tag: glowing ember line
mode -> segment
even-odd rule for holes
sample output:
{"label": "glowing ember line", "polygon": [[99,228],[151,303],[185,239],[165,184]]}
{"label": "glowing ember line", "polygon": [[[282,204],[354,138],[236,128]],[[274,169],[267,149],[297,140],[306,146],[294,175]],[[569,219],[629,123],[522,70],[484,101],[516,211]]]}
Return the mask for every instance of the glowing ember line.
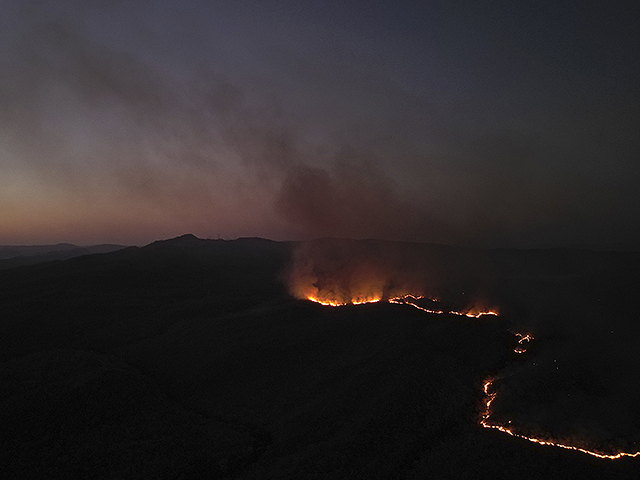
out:
{"label": "glowing ember line", "polygon": [[624,457],[636,457],[640,456],[640,451],[632,453],[626,452],[619,452],[615,454],[607,454],[586,449],[550,440],[544,440],[537,438],[524,435],[516,432],[511,428],[503,425],[490,423],[490,418],[492,414],[491,409],[491,405],[497,397],[497,393],[489,391],[495,379],[491,378],[486,380],[483,386],[484,396],[484,410],[481,415],[480,424],[485,428],[495,429],[512,436],[526,440],[541,445],[551,446],[576,451],[593,456],[598,458],[615,460]]}
{"label": "glowing ember line", "polygon": [[528,348],[524,346],[526,341],[527,344],[535,338],[532,335],[528,334],[514,333],[514,336],[518,337],[518,344],[521,346],[517,346],[513,349],[516,354],[522,354],[526,352]]}
{"label": "glowing ember line", "polygon": [[330,300],[322,300],[312,296],[308,296],[307,300],[326,306],[338,307],[347,305],[351,304],[354,305],[358,305],[370,303],[377,303],[381,301],[381,299],[377,298],[362,300],[353,300],[349,302],[341,302]]}
{"label": "glowing ember line", "polygon": [[336,307],[346,305],[345,303],[342,303],[330,301],[324,301],[311,296],[307,299],[313,302],[318,303],[325,306],[329,306]]}
{"label": "glowing ember line", "polygon": [[493,311],[481,312],[476,314],[468,313],[464,313],[452,311],[448,313],[455,315],[461,316],[465,316],[471,318],[480,318],[481,316],[488,315],[498,316],[498,313],[497,313]]}
{"label": "glowing ember line", "polygon": [[[396,300],[398,301],[410,299],[417,300],[423,299],[426,297],[421,295],[417,296],[409,294],[405,294],[407,295],[392,298],[391,300]],[[432,301],[437,302],[440,300],[434,299],[429,299]],[[395,303],[399,303],[401,302],[397,302]]]}
{"label": "glowing ember line", "polygon": [[[415,302],[427,298],[423,296],[407,294],[407,295],[391,298],[386,301],[389,303],[407,305],[430,314],[444,314],[446,313],[459,316],[465,316],[469,318],[479,318],[485,315],[489,315],[498,316],[498,313],[491,311],[475,313],[465,313],[453,311],[446,312],[442,310],[435,310],[426,308],[419,305]],[[378,303],[383,300],[380,298],[374,298],[362,300],[358,299],[354,299],[348,302],[340,302],[332,300],[322,299],[322,300],[316,297],[310,296],[306,299],[327,306],[337,307],[350,304],[357,305],[371,303]],[[428,299],[433,302],[438,302],[438,299]]]}
{"label": "glowing ember line", "polygon": [[405,296],[403,297],[399,297],[393,298],[388,300],[389,303],[404,305],[408,305],[413,307],[424,312],[434,314],[442,314],[445,312],[438,310],[433,310],[427,309],[407,300],[407,298],[414,298],[419,299],[425,297],[419,297]]}
{"label": "glowing ember line", "polygon": [[354,305],[358,305],[370,303],[377,303],[381,301],[381,299],[373,299],[371,300],[355,300],[351,302]]}
{"label": "glowing ember line", "polygon": [[[433,310],[422,307],[415,303],[415,301],[426,298],[423,296],[416,296],[408,294],[400,297],[395,297],[388,300],[389,303],[409,305],[419,310],[433,314],[442,314],[447,313],[460,316],[465,316],[471,318],[480,318],[481,316],[488,315],[498,316],[498,313],[492,311],[484,312],[480,312],[476,314],[451,311],[445,312],[441,310]],[[428,299],[435,303],[440,301],[436,299]]]}
{"label": "glowing ember line", "polygon": [[[498,394],[490,390],[496,378],[490,378],[483,383],[484,401],[484,407],[479,422],[482,427],[489,429],[494,429],[514,437],[526,440],[539,445],[551,446],[574,451],[600,458],[614,460],[626,457],[640,457],[640,451],[631,453],[622,451],[615,454],[609,454],[593,451],[547,439],[546,440],[517,433],[513,428],[489,421],[492,415],[491,406]],[[411,294],[388,299],[388,303],[406,305],[431,314],[442,314],[446,312],[427,309],[416,304],[417,300],[424,299],[424,296],[415,296]],[[309,296],[308,300],[327,306],[337,307],[352,304],[377,303],[383,300],[379,298],[361,301],[356,299],[346,303],[322,300]],[[478,318],[484,315],[490,315],[499,316],[496,312],[492,311],[475,314],[455,312],[451,311],[450,314],[474,318]],[[529,334],[514,333],[520,345],[528,344],[534,337]],[[528,350],[523,346],[514,348],[514,353],[521,354]],[[436,303],[438,300],[430,299]]]}
{"label": "glowing ember line", "polygon": [[514,333],[515,336],[519,337],[518,343],[523,344],[524,342],[528,342],[534,339],[534,338],[532,335],[528,334]]}
{"label": "glowing ember line", "polygon": [[[415,301],[426,298],[423,296],[416,296],[408,294],[400,297],[396,297],[389,299],[389,303],[409,305],[419,310],[432,314],[443,314],[444,312],[440,310],[433,310],[422,307],[416,304]],[[430,300],[436,302],[438,300]]]}

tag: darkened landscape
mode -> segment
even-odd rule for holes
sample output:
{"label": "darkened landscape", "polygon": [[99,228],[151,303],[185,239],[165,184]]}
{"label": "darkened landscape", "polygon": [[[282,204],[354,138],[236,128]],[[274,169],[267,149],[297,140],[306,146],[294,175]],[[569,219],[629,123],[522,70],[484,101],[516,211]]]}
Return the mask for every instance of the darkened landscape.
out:
{"label": "darkened landscape", "polygon": [[[13,478],[476,478],[480,469],[487,476],[530,478],[636,478],[638,459],[609,460],[532,443],[480,427],[485,378],[499,378],[494,417],[503,422],[512,421],[523,433],[550,439],[565,439],[580,447],[606,452],[637,451],[640,444],[639,389],[635,345],[638,331],[634,293],[640,284],[639,255],[570,250],[481,250],[375,241],[320,240],[307,244],[274,242],[261,239],[203,240],[188,235],[144,246],[3,270],[0,277],[2,470]],[[351,251],[369,252],[352,258],[373,265],[401,254],[440,258],[444,262],[422,272],[424,285],[440,295],[439,303],[462,309],[461,293],[500,307],[500,315],[475,318],[424,313],[413,307],[382,302],[333,308],[290,297],[287,284],[301,254],[307,254],[316,274],[329,275],[317,252],[324,248],[340,264],[339,272],[350,271]],[[526,354],[514,354],[515,332],[527,332],[536,337]],[[408,272],[416,289],[425,260]],[[449,264],[453,273],[440,283],[435,275]],[[336,250],[349,254],[341,259]]]}
{"label": "darkened landscape", "polygon": [[632,5],[578,1],[410,0],[156,0],[152,2],[65,0],[0,0],[0,475],[1,479],[254,479],[637,479],[640,468],[640,203],[637,196],[640,183],[640,17]]}

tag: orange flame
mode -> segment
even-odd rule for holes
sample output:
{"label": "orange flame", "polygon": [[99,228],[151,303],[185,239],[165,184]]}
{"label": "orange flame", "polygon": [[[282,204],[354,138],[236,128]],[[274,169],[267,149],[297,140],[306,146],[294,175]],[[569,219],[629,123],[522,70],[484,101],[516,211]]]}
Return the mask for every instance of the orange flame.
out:
{"label": "orange flame", "polygon": [[493,311],[486,311],[474,313],[470,312],[463,313],[461,312],[450,311],[449,313],[454,315],[465,316],[471,318],[479,318],[482,316],[487,315],[498,316],[498,313]]}
{"label": "orange flame", "polygon": [[522,354],[526,352],[528,347],[524,346],[526,342],[527,346],[534,338],[532,335],[528,334],[514,333],[514,336],[518,337],[518,342],[519,346],[514,347],[514,352],[517,354]]}
{"label": "orange flame", "polygon": [[484,408],[481,415],[480,424],[485,428],[489,428],[498,430],[509,435],[542,445],[551,446],[576,451],[593,456],[598,458],[614,460],[624,457],[636,457],[640,456],[640,451],[631,453],[621,451],[614,454],[609,454],[597,451],[590,450],[548,439],[543,439],[529,436],[516,432],[513,428],[499,424],[490,422],[490,418],[492,414],[491,405],[497,397],[497,393],[489,391],[495,379],[490,377],[483,383],[484,401]]}
{"label": "orange flame", "polygon": [[[489,429],[494,429],[514,437],[523,439],[540,445],[556,447],[579,452],[599,458],[614,460],[626,457],[640,457],[640,451],[631,453],[622,451],[612,454],[587,449],[549,439],[543,439],[516,432],[512,427],[490,421],[492,414],[491,405],[496,399],[498,394],[490,390],[496,378],[489,378],[483,383],[484,405],[479,422],[482,427]],[[377,303],[382,301],[381,297],[354,298],[347,302],[340,302],[333,299],[318,298],[314,296],[307,296],[308,300],[324,305],[336,307],[351,304]],[[395,304],[408,305],[431,314],[444,314],[442,310],[431,310],[420,306],[416,302],[426,297],[419,295],[406,294],[398,297],[388,298],[387,303]],[[523,354],[528,350],[523,345],[534,339],[533,335],[527,334],[515,333],[520,346],[515,348],[514,353]],[[494,311],[472,313],[470,312],[465,313],[449,311],[449,314],[464,316],[472,318],[479,318],[485,315],[499,315]],[[439,302],[435,299],[429,299],[433,302]]]}
{"label": "orange flame", "polygon": [[535,338],[532,335],[528,334],[515,333],[513,334],[517,337],[519,337],[518,343],[522,344],[525,342],[529,342]]}
{"label": "orange flame", "polygon": [[[470,318],[479,318],[486,315],[498,316],[498,313],[492,310],[488,311],[461,312],[453,311],[447,311],[430,309],[420,306],[416,302],[427,297],[421,295],[405,294],[405,295],[389,298],[386,302],[394,304],[408,305],[424,312],[434,314],[442,314],[446,313],[459,316],[464,316]],[[377,303],[383,300],[381,296],[372,296],[360,295],[346,301],[327,296],[321,297],[313,295],[308,295],[306,299],[323,305],[336,307],[350,304],[357,305],[369,303]],[[440,300],[430,298],[429,300],[436,303]]]}
{"label": "orange flame", "polygon": [[[396,297],[388,299],[389,303],[398,304],[402,304],[409,305],[419,310],[423,311],[427,313],[438,314],[443,314],[444,312],[440,310],[433,310],[422,307],[415,303],[417,301],[426,298],[421,295],[415,295],[407,294],[405,295]],[[438,302],[438,299],[429,299],[433,302]]]}
{"label": "orange flame", "polygon": [[351,300],[347,302],[344,302],[333,299],[322,298],[322,299],[312,296],[308,296],[307,300],[326,306],[330,306],[335,307],[343,306],[351,304],[354,305],[358,305],[370,303],[376,303],[381,301],[381,298],[373,297],[359,297]]}
{"label": "orange flame", "polygon": [[[498,316],[498,313],[494,311],[489,311],[463,312],[436,310],[428,309],[417,304],[417,301],[425,298],[424,296],[418,295],[406,294],[406,295],[390,298],[388,303],[403,304],[409,305],[424,312],[435,314],[442,314],[446,313],[454,315],[465,316],[471,318],[480,318],[481,316],[488,315]],[[439,300],[434,298],[429,298],[430,302],[439,303]]]}

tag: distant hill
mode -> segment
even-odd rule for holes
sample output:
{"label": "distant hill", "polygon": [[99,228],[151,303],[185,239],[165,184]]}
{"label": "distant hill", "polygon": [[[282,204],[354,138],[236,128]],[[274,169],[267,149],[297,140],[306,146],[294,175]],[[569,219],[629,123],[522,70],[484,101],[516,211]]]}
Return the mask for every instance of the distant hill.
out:
{"label": "distant hill", "polygon": [[60,244],[44,245],[0,245],[0,260],[22,256],[29,256],[42,255],[53,252],[59,252],[72,250],[78,248],[78,246],[66,243],[58,243]]}
{"label": "distant hill", "polygon": [[101,253],[107,253],[123,249],[126,246],[110,244],[104,244],[89,246],[78,246],[66,243],[62,243],[53,245],[0,246],[0,270],[10,268],[26,265],[31,265],[58,260],[63,260],[85,255]]}

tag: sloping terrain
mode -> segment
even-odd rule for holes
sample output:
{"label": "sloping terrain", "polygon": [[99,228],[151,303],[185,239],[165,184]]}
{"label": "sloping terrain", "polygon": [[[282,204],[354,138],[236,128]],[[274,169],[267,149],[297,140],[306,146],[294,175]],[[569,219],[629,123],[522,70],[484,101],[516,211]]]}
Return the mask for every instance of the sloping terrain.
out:
{"label": "sloping terrain", "polygon": [[[457,272],[437,286],[444,302],[459,303],[461,295],[489,296],[503,308],[502,316],[475,318],[426,314],[406,305],[376,304],[331,308],[291,298],[287,287],[294,244],[255,239],[204,241],[188,235],[142,247],[1,271],[0,278],[0,417],[2,470],[14,478],[477,478],[483,472],[496,478],[571,478],[636,478],[638,464],[633,458],[612,463],[565,451],[533,445],[478,426],[483,382],[487,375],[504,375],[498,414],[560,433],[578,426],[605,428],[585,421],[607,408],[605,403],[581,415],[559,417],[554,407],[561,392],[582,396],[562,408],[602,401],[604,372],[594,371],[589,385],[575,375],[605,361],[614,367],[630,359],[622,341],[601,342],[603,323],[616,331],[626,325],[634,303],[625,299],[635,289],[637,256],[571,251],[462,251],[440,246],[395,245],[415,256],[434,257],[431,276],[455,263]],[[629,382],[638,372],[633,367],[607,389],[621,413],[605,425],[627,425],[628,443],[638,431],[631,404],[637,393]],[[523,358],[513,353],[513,330],[523,328],[533,330],[538,342]],[[563,358],[566,377],[549,377],[555,356],[569,346],[572,353]],[[600,345],[599,358],[578,362],[588,345]],[[571,327],[584,317],[588,329]],[[571,386],[561,378],[579,378]]]}

